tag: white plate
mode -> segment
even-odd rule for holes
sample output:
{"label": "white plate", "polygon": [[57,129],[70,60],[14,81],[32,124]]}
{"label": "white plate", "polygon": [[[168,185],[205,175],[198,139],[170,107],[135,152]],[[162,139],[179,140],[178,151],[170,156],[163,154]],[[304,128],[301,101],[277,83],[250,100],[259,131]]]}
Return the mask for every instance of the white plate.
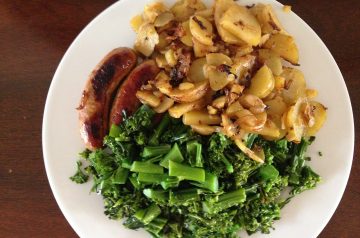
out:
{"label": "white plate", "polygon": [[[56,200],[66,218],[80,237],[146,237],[150,237],[143,231],[134,231],[123,228],[120,222],[109,220],[103,213],[103,205],[101,197],[94,193],[90,194],[91,182],[84,185],[77,185],[69,180],[69,176],[73,175],[78,152],[82,151],[84,147],[78,132],[78,119],[76,110],[86,79],[96,64],[112,49],[121,46],[133,46],[135,35],[129,24],[131,17],[141,12],[145,4],[150,1],[142,0],[121,0],[107,9],[98,16],[82,31],[69,48],[63,58],[55,74],[49,90],[44,112],[43,125],[43,149],[45,165],[49,181]],[[282,5],[272,0],[262,0],[261,2],[272,4],[285,28],[295,37],[300,53],[300,68],[303,72],[310,88],[318,89],[319,93],[318,100],[328,107],[328,119],[318,135],[309,152],[313,159],[310,164],[322,177],[323,181],[315,190],[307,191],[293,199],[282,211],[282,219],[275,222],[275,228],[270,237],[316,237],[326,225],[339,203],[346,185],[352,164],[354,141],[353,116],[349,96],[342,76],[337,65],[332,56],[324,44],[311,28],[294,13],[284,13],[281,9]],[[241,1],[242,4],[254,3],[254,1]],[[323,157],[318,157],[318,151],[323,151]],[[254,234],[253,238],[264,236],[260,234]],[[170,3],[174,1],[164,1]]]}

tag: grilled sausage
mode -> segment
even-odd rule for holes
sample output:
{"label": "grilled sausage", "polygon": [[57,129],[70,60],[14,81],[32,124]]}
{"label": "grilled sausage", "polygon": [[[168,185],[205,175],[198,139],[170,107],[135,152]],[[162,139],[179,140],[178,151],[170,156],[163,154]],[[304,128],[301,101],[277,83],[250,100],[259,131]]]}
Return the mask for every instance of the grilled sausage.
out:
{"label": "grilled sausage", "polygon": [[150,80],[153,80],[160,70],[154,60],[147,60],[139,65],[131,72],[127,78],[120,87],[114,100],[112,108],[110,115],[110,125],[115,124],[117,125],[121,123],[123,118],[122,111],[124,110],[129,115],[133,114],[139,106],[140,102],[135,95],[138,89],[139,90],[141,86]]}
{"label": "grilled sausage", "polygon": [[110,105],[113,94],[122,80],[126,77],[135,66],[137,62],[137,57],[133,49],[121,47],[113,50],[104,57],[91,74],[85,86],[80,103],[78,108],[80,125],[80,130],[81,136],[84,141],[87,148],[91,150],[102,147],[104,137],[108,131],[108,118],[110,107]]}

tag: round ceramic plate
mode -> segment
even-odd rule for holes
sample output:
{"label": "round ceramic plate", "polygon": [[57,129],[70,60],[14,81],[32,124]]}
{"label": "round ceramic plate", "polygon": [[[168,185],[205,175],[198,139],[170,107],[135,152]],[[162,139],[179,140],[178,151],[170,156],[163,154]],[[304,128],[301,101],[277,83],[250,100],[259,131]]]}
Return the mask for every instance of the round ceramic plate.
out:
{"label": "round ceramic plate", "polygon": [[[77,113],[76,108],[79,103],[82,91],[89,74],[98,62],[112,49],[121,46],[133,46],[135,35],[129,24],[131,17],[142,12],[144,5],[151,1],[141,0],[121,0],[104,11],[89,24],[74,41],[64,56],[55,74],[48,93],[43,120],[43,150],[46,169],[49,181],[56,200],[66,218],[80,237],[150,237],[146,232],[129,230],[123,227],[121,222],[109,220],[103,213],[103,204],[101,196],[90,192],[92,182],[80,186],[68,180],[75,170],[75,162],[78,158],[78,153],[85,148],[79,134]],[[282,12],[282,4],[271,0],[263,0],[260,2],[272,4],[286,30],[295,37],[300,53],[300,68],[303,72],[309,87],[319,90],[319,95],[317,99],[328,107],[328,118],[324,126],[319,133],[309,152],[312,157],[311,165],[322,177],[322,181],[315,190],[307,191],[293,199],[282,211],[282,218],[274,224],[275,229],[271,233],[271,237],[316,237],[328,222],[339,203],[346,186],[352,163],[354,142],[353,116],[349,96],[343,78],[335,61],[325,45],[311,28],[295,14]],[[241,1],[241,4],[251,4],[257,1]],[[251,237],[268,237],[261,234],[256,234]],[[318,154],[319,150],[324,154],[321,158]],[[169,0],[164,2],[168,4],[174,2]],[[213,0],[205,2],[212,4]]]}

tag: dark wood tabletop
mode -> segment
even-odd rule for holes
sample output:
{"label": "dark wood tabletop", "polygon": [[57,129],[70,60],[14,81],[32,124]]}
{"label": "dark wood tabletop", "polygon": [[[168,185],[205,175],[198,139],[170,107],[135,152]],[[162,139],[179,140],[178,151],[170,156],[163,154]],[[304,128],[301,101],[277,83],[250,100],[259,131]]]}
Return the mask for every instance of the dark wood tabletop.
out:
{"label": "dark wood tabletop", "polygon": [[[41,145],[41,129],[44,106],[48,89],[57,66],[70,44],[87,23],[115,1],[109,0],[59,0],[55,1],[35,0],[31,1],[17,0],[0,0],[0,237],[78,237],[62,214],[51,192],[45,171]],[[329,48],[340,68],[347,84],[353,107],[355,121],[356,137],[354,160],[350,177],[345,193],[333,217],[322,232],[320,237],[360,237],[360,163],[357,158],[360,154],[360,126],[359,122],[360,110],[360,0],[333,1],[325,0],[292,0],[288,1],[282,0],[284,4],[292,5],[295,12],[313,28]]]}

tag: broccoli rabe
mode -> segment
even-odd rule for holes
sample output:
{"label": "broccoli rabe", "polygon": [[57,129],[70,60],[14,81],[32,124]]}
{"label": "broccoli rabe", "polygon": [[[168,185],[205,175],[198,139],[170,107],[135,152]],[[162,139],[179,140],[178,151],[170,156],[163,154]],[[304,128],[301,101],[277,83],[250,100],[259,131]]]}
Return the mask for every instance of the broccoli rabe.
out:
{"label": "broccoli rabe", "polygon": [[82,162],[81,161],[77,161],[77,169],[76,173],[72,176],[69,178],[76,183],[81,184],[87,182],[87,181],[89,177],[89,176],[84,173],[81,168],[82,164]]}
{"label": "broccoli rabe", "polygon": [[[263,152],[265,164],[261,164],[249,158],[235,145],[231,139],[220,133],[215,133],[210,136],[201,136],[195,133],[179,119],[173,119],[166,113],[158,124],[153,122],[154,113],[148,106],[141,106],[134,115],[125,118],[122,124],[112,126],[108,135],[104,139],[105,148],[94,151],[85,150],[81,155],[89,165],[85,168],[86,174],[81,170],[81,162],[78,162],[77,173],[70,179],[79,183],[85,182],[91,173],[94,183],[93,191],[100,193],[104,197],[105,213],[111,219],[124,219],[124,226],[131,229],[145,228],[153,237],[181,238],[223,237],[234,238],[239,230],[244,230],[251,234],[256,232],[269,233],[273,226],[274,221],[280,219],[280,210],[295,195],[316,186],[321,178],[306,163],[305,151],[314,138],[303,138],[300,144],[295,144],[286,140],[268,141],[255,134],[249,134],[244,142],[251,149]],[[290,194],[284,194],[285,188],[290,188]]]}

